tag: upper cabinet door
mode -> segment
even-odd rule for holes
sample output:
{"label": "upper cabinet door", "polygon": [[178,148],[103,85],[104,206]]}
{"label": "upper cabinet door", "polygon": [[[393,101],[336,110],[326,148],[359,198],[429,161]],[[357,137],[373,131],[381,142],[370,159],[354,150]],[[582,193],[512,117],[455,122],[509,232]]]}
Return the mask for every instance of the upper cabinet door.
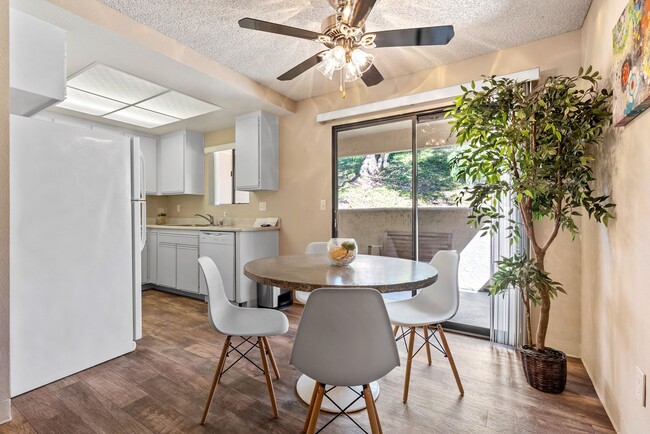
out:
{"label": "upper cabinet door", "polygon": [[261,190],[278,190],[278,120],[277,116],[262,112],[255,112],[236,118],[235,165],[235,172],[236,190],[250,191]]}
{"label": "upper cabinet door", "polygon": [[184,194],[184,155],[185,135],[183,133],[169,136],[164,136],[160,138],[160,145],[159,149],[160,155],[160,190],[162,194]]}
{"label": "upper cabinet door", "polygon": [[154,195],[158,194],[158,159],[157,140],[152,138],[144,137],[140,137],[140,147],[145,160],[145,173],[146,193],[149,195]]}
{"label": "upper cabinet door", "polygon": [[10,47],[10,112],[22,116],[30,116],[65,98],[66,69],[66,31],[20,11],[10,9],[9,41]]}
{"label": "upper cabinet door", "polygon": [[256,113],[237,118],[235,135],[236,157],[235,163],[236,167],[235,173],[237,189],[255,189],[259,188],[260,182],[260,173],[259,166],[260,162],[259,147],[259,124],[260,120]]}

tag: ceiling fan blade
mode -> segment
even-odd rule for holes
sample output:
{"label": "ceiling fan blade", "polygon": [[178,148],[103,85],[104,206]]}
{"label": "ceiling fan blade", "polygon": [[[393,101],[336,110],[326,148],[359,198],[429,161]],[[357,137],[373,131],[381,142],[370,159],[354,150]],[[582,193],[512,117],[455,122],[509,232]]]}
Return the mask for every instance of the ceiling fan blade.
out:
{"label": "ceiling fan blade", "polygon": [[383,76],[373,64],[361,77],[363,81],[368,87],[376,85],[383,81]]}
{"label": "ceiling fan blade", "polygon": [[293,79],[316,65],[321,62],[321,52],[313,56],[302,62],[278,77],[277,79],[283,81],[288,81]]}
{"label": "ceiling fan blade", "polygon": [[317,40],[319,35],[318,33],[307,30],[264,21],[250,18],[244,18],[239,20],[240,27],[254,30],[261,31],[311,40]]}
{"label": "ceiling fan blade", "polygon": [[374,41],[377,47],[397,47],[416,46],[443,45],[447,44],[454,36],[454,29],[452,25],[440,26],[418,28],[402,29],[396,30],[373,32],[376,36]]}
{"label": "ceiling fan blade", "polygon": [[376,2],[376,0],[357,0],[354,5],[353,11],[349,20],[349,25],[355,27],[363,27],[366,19],[370,13]]}

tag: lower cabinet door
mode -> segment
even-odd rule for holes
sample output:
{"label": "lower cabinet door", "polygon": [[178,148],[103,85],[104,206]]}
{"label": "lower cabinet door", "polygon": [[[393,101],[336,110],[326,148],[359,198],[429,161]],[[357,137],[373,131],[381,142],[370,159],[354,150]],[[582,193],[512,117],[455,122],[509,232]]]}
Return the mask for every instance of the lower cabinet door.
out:
{"label": "lower cabinet door", "polygon": [[175,244],[158,243],[157,272],[157,279],[156,283],[159,285],[174,288],[176,288],[177,276],[176,277],[177,249]]}
{"label": "lower cabinet door", "polygon": [[193,246],[177,245],[176,258],[177,280],[177,289],[195,293],[199,293],[199,276],[198,253],[198,246]]}
{"label": "lower cabinet door", "polygon": [[148,260],[147,272],[148,274],[148,283],[157,283],[157,265],[158,235],[156,231],[152,231],[148,236],[147,242],[147,246],[148,254],[147,252]]}

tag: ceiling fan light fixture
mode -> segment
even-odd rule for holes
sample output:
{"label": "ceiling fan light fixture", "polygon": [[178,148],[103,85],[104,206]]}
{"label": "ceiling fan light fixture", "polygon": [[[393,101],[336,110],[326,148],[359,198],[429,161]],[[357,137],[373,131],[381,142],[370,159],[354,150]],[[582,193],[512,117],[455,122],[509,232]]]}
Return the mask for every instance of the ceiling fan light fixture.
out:
{"label": "ceiling fan light fixture", "polygon": [[353,63],[360,74],[359,76],[368,70],[372,65],[374,61],[374,55],[373,55],[358,48],[353,50],[350,54],[351,63]]}
{"label": "ceiling fan light fixture", "polygon": [[359,70],[355,63],[349,61],[343,69],[344,73],[344,79],[346,82],[350,82],[354,81],[362,76],[362,74]]}

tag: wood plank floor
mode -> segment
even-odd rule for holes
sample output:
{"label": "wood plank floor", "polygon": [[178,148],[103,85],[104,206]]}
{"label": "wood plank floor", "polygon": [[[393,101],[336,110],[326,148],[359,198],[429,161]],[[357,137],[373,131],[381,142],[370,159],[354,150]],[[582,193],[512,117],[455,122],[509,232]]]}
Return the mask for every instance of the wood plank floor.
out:
{"label": "wood plank floor", "polygon": [[[308,409],[296,396],[294,389],[299,372],[288,364],[293,340],[302,308],[295,305],[286,310],[291,326],[287,335],[270,339],[283,378],[274,383],[281,417],[273,420],[263,375],[253,367],[241,363],[226,373],[218,389],[206,425],[198,424],[224,337],[213,331],[208,324],[206,303],[200,301],[150,290],[143,296],[144,336],[134,352],[12,399],[13,421],[0,427],[0,433],[208,433],[299,433]],[[425,352],[420,352],[413,364],[411,386],[408,405],[401,402],[405,366],[397,368],[381,381],[381,392],[377,406],[385,433],[475,433],[492,432],[524,433],[614,432],[580,360],[569,360],[569,379],[566,391],[560,395],[548,395],[530,388],[526,383],[515,352],[485,341],[449,333],[448,337],[465,389],[465,396],[460,398],[446,359],[434,351],[432,367],[427,365]],[[330,433],[361,432],[349,421],[341,416],[324,431]],[[353,414],[359,423],[369,431],[366,411]],[[326,414],[319,419],[319,427],[333,416]],[[260,357],[256,350],[252,357]]]}

